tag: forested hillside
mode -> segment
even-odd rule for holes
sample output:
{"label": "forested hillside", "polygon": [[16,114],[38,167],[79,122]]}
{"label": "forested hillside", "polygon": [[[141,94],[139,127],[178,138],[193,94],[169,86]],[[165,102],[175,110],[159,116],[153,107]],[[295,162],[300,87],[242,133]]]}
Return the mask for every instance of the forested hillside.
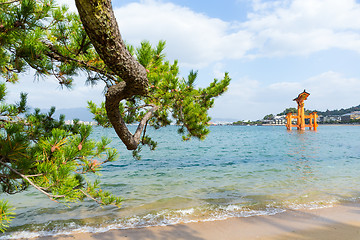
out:
{"label": "forested hillside", "polygon": [[319,111],[318,112],[319,115],[327,116],[332,115],[344,115],[342,114],[350,113],[354,111],[360,111],[360,104],[357,106],[352,107],[345,109],[343,109],[343,108],[339,110],[327,110],[323,112]]}
{"label": "forested hillside", "polygon": [[[360,104],[357,106],[351,107],[346,109],[334,110],[327,110],[323,112],[321,111],[305,109],[305,113],[308,114],[315,111],[318,112],[318,115],[328,116],[333,115],[342,115],[348,113],[350,113],[356,111],[360,111]],[[277,116],[285,115],[290,112],[295,113],[297,113],[297,109],[295,108],[287,108],[282,112],[277,114]]]}

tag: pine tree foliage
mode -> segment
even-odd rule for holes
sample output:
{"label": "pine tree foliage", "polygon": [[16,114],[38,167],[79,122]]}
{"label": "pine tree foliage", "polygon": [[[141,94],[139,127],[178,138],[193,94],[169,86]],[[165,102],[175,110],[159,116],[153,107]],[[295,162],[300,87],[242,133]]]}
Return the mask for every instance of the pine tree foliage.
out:
{"label": "pine tree foliage", "polygon": [[[165,45],[165,41],[160,41],[156,47],[152,47],[148,41],[143,41],[140,46],[134,53],[134,57],[148,70],[149,88],[149,92],[148,96],[138,96],[130,99],[120,104],[120,111],[126,123],[131,124],[141,121],[149,108],[156,106],[157,110],[153,114],[146,124],[157,128],[167,126],[173,122],[180,127],[178,131],[182,136],[182,140],[189,140],[193,137],[203,140],[209,132],[207,127],[210,120],[207,112],[214,104],[214,98],[225,92],[230,82],[230,78],[226,72],[222,80],[215,79],[207,88],[196,88],[195,83],[198,73],[197,71],[191,71],[186,79],[179,76],[179,68],[177,60],[171,63],[165,59],[165,55],[163,52]],[[88,106],[98,124],[107,127],[111,127],[111,124],[106,116],[105,104],[98,106],[89,100]],[[147,135],[145,130],[139,146],[133,153],[134,157],[138,158],[143,145],[148,145],[151,149],[155,149],[156,143]]]}
{"label": "pine tree foliage", "polygon": [[[7,82],[16,83],[21,75],[31,69],[36,70],[35,79],[55,76],[61,86],[71,88],[76,76],[85,74],[87,84],[94,85],[101,81],[105,82],[106,102],[99,106],[89,101],[89,107],[99,125],[106,127],[113,127],[128,149],[132,149],[134,157],[138,158],[143,145],[148,145],[152,151],[156,148],[156,143],[146,133],[147,126],[158,128],[166,126],[173,122],[180,126],[179,131],[185,141],[193,137],[203,140],[209,132],[207,128],[210,119],[206,111],[214,105],[214,98],[225,92],[230,81],[227,72],[222,80],[216,79],[206,88],[196,88],[197,71],[191,71],[187,78],[180,77],[177,60],[171,63],[164,58],[165,41],[161,41],[154,48],[148,41],[143,41],[139,47],[127,46],[128,50],[147,72],[147,79],[141,86],[133,85],[111,66],[108,61],[104,61],[95,49],[94,38],[89,39],[90,34],[86,20],[73,13],[69,13],[67,7],[59,6],[52,0],[0,0],[0,77]],[[26,103],[26,94],[21,94],[19,103],[5,104],[6,89],[5,84],[0,83],[0,183],[3,193],[13,194],[26,190],[30,185],[54,201],[66,203],[78,201],[88,197],[101,204],[113,204],[119,206],[122,200],[100,189],[99,182],[90,182],[86,176],[97,172],[104,163],[115,160],[118,152],[108,147],[110,141],[104,137],[99,143],[90,139],[91,128],[77,123],[71,126],[64,125],[64,115],[58,121],[53,118],[55,107],[48,113],[42,113],[37,109],[29,114]],[[12,216],[11,207],[5,202],[0,202],[0,230],[4,230]],[[118,131],[119,127],[125,129],[124,136],[128,131],[124,123],[138,123],[139,126],[134,135],[124,140]],[[118,105],[111,102],[112,93],[117,91],[123,95],[125,86],[135,94],[125,94]],[[113,117],[118,115],[109,112],[109,105],[118,107],[122,123],[115,127]],[[92,2],[108,8],[110,0]],[[133,144],[128,146],[127,139]],[[101,16],[102,8],[98,8]],[[78,8],[81,3],[76,1]]]}
{"label": "pine tree foliage", "polygon": [[[61,202],[65,204],[82,200],[87,197],[101,204],[107,205],[112,204],[120,207],[122,199],[114,196],[108,192],[101,190],[99,182],[91,182],[87,179],[87,175],[96,173],[104,163],[116,160],[118,151],[109,147],[110,140],[104,137],[98,143],[89,138],[92,128],[86,125],[81,125],[76,122],[72,125],[64,125],[64,115],[58,120],[53,119],[54,107],[47,114],[41,113],[38,108],[32,113],[26,113],[26,95],[22,93],[21,100],[16,104],[7,104],[2,100],[0,104],[0,182],[2,193],[15,194],[25,190],[31,186],[54,201]],[[0,201],[0,232],[5,229],[12,215],[7,202]],[[0,100],[5,98],[5,83],[0,83]]]}
{"label": "pine tree foliage", "polygon": [[43,77],[51,75],[56,77],[61,85],[67,87],[71,87],[73,82],[73,77],[77,76],[80,72],[86,73],[88,84],[96,84],[96,80],[104,80],[108,84],[113,84],[117,79],[98,56],[89,39],[85,31],[77,14],[68,12],[65,6],[58,7],[53,0],[25,0],[17,1],[11,4],[7,4],[5,0],[0,0],[0,75],[9,82],[14,82],[18,80],[18,74],[23,72],[30,68],[36,70],[36,77]]}
{"label": "pine tree foliage", "polygon": [[10,206],[7,201],[0,200],[0,232],[4,232],[9,225],[9,224],[14,217],[15,213],[11,211],[13,211],[13,210]]}

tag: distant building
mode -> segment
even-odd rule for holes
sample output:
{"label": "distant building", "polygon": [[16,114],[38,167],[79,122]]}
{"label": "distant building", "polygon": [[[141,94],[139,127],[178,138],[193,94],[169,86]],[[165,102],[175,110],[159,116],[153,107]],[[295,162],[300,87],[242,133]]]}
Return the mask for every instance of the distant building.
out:
{"label": "distant building", "polygon": [[335,115],[332,115],[328,116],[323,116],[322,118],[322,122],[324,123],[337,122],[341,122],[342,120],[341,116]]}
{"label": "distant building", "polygon": [[265,119],[261,120],[261,123],[265,125],[268,124],[274,124],[274,121],[272,120]]}
{"label": "distant building", "polygon": [[286,119],[285,115],[280,115],[282,116],[276,116],[272,119],[270,120],[266,120],[268,119],[261,120],[262,124],[278,125],[282,125],[286,124]]}
{"label": "distant building", "polygon": [[282,116],[276,116],[274,117],[274,121],[276,125],[281,125],[286,124],[286,116],[284,115],[280,115]]}
{"label": "distant building", "polygon": [[356,111],[342,115],[341,116],[341,122],[350,122],[352,120],[360,120],[360,111]]}

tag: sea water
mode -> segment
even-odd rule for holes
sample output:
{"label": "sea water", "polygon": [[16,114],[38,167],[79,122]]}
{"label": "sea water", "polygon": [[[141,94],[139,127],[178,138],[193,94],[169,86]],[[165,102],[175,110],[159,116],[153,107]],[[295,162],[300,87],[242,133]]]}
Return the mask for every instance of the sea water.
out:
{"label": "sea water", "polygon": [[52,202],[45,196],[33,189],[13,196],[2,195],[16,208],[17,214],[8,231],[0,239],[43,236],[81,232],[101,232],[113,229],[122,229],[174,224],[186,222],[219,220],[234,217],[246,217],[258,215],[272,215],[292,209],[308,209],[329,207],[344,202],[357,202],[360,198],[360,126],[319,126],[318,131],[287,131],[285,126],[216,126],[210,127],[211,132],[205,141],[194,140],[182,142],[175,125],[158,130],[149,129],[148,133],[159,143],[155,152],[145,149],[141,152],[142,160],[133,160],[131,152],[127,151],[112,129],[95,128],[92,137],[98,139],[104,135],[112,139],[112,146],[118,149],[120,153],[119,161],[108,163],[104,166],[99,177],[102,183],[102,188],[124,198],[122,209],[111,206],[102,207],[90,200],[68,206]]}

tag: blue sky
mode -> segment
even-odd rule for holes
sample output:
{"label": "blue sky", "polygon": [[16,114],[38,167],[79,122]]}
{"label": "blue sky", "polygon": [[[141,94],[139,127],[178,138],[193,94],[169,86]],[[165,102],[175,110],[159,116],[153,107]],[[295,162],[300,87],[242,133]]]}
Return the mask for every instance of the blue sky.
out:
{"label": "blue sky", "polygon": [[[160,40],[167,40],[166,54],[169,60],[178,59],[181,67],[181,75],[185,77],[191,69],[199,70],[198,87],[204,87],[215,78],[220,78],[228,71],[232,79],[229,91],[215,101],[215,107],[210,111],[211,117],[239,120],[253,120],[260,119],[270,113],[278,113],[289,107],[297,107],[292,99],[305,89],[311,94],[306,103],[305,108],[320,110],[346,108],[360,104],[360,3],[354,0],[273,0],[269,1],[261,0],[142,0],[138,1],[114,0],[113,5],[123,38],[132,45],[138,45],[141,40],[148,40],[155,45]],[[99,102],[103,100],[101,85],[95,88],[86,87],[82,78],[77,79],[75,88],[71,91],[59,89],[54,79],[48,79],[34,84],[30,73],[22,78],[21,84],[10,87],[9,100],[15,100],[20,91],[29,92],[29,104],[44,108],[54,105],[58,108],[68,108],[86,106],[87,99]],[[73,2],[62,0],[60,2],[67,4],[76,12]]]}

